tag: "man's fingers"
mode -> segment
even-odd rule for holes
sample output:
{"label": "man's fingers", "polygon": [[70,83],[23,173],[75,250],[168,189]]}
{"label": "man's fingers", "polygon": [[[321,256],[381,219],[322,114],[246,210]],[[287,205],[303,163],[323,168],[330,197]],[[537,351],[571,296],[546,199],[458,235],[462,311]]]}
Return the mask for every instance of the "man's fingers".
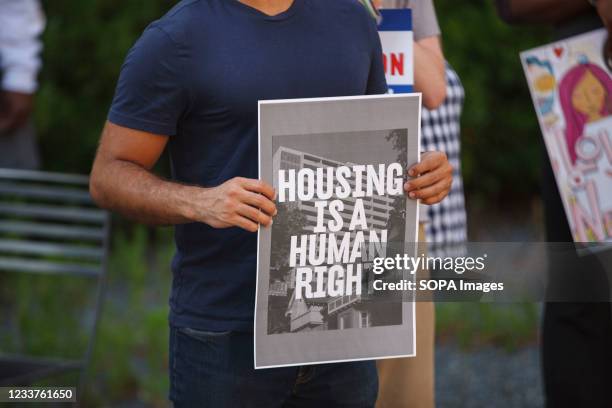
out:
{"label": "man's fingers", "polygon": [[275,203],[264,196],[265,195],[255,193],[248,191],[244,191],[239,197],[242,202],[254,207],[261,209],[265,213],[270,216],[275,216],[277,213],[277,211]]}
{"label": "man's fingers", "polygon": [[254,222],[266,226],[270,226],[272,223],[272,218],[260,211],[256,208],[246,204],[241,204],[238,208],[237,213],[244,217],[245,217]]}
{"label": "man's fingers", "polygon": [[239,215],[236,215],[235,219],[233,221],[233,225],[234,225],[243,229],[250,232],[257,232],[259,227],[260,226],[256,223],[246,218]]}
{"label": "man's fingers", "polygon": [[436,196],[441,193],[446,193],[449,188],[449,182],[446,180],[441,180],[431,186],[418,190],[411,191],[408,196],[413,199],[420,199],[425,200]]}
{"label": "man's fingers", "polygon": [[257,232],[259,225],[270,226],[272,223],[272,217],[278,212],[273,201],[275,193],[273,188],[266,183],[257,180],[237,177],[224,184],[222,191],[226,196],[223,203],[223,211],[228,212],[222,221],[230,226],[236,226],[248,231]]}
{"label": "man's fingers", "polygon": [[421,161],[413,166],[408,170],[408,174],[412,177],[414,177],[432,170],[438,166],[438,162],[435,158],[430,155],[425,155],[425,153],[422,157]]}
{"label": "man's fingers", "polygon": [[270,200],[275,200],[275,191],[273,187],[264,181],[252,179],[242,178],[240,180],[241,185],[247,190],[257,193],[263,194],[265,196]]}
{"label": "man's fingers", "polygon": [[448,162],[447,158],[445,153],[436,151],[434,152],[429,152],[423,153],[422,157],[420,162],[411,167],[408,171],[409,176],[414,177],[425,173],[435,169],[442,166],[443,164]]}
{"label": "man's fingers", "polygon": [[406,182],[404,187],[407,192],[418,189],[427,187],[434,184],[438,181],[445,178],[445,169],[441,169],[439,168],[424,174],[424,175],[415,178]]}
{"label": "man's fingers", "polygon": [[436,204],[440,202],[446,197],[448,193],[445,191],[443,192],[442,192],[433,197],[428,198],[424,200],[422,200],[422,202],[428,205],[431,205]]}

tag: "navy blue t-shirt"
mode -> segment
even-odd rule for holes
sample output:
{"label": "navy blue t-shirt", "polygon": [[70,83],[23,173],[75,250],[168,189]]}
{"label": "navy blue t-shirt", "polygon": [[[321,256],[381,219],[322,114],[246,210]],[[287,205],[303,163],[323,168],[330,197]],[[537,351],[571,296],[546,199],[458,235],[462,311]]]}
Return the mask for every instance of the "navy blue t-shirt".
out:
{"label": "navy blue t-shirt", "polygon": [[[129,53],[123,65],[108,120],[117,125],[168,136],[173,178],[180,182],[209,187],[216,186],[234,177],[258,178],[258,100],[362,95],[385,93],[387,89],[383,69],[381,48],[375,22],[357,0],[295,0],[287,12],[274,16],[268,16],[236,0],[191,0],[180,2],[165,16],[148,27]],[[200,222],[176,226],[175,236],[177,251],[172,263],[173,275],[170,323],[175,326],[217,331],[253,329],[256,268],[256,235],[237,228],[215,229]]]}

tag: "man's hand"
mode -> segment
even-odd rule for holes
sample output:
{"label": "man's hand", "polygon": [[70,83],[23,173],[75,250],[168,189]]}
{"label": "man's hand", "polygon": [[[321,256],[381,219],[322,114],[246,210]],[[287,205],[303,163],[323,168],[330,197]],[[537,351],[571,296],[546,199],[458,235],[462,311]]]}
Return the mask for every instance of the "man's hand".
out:
{"label": "man's hand", "polygon": [[34,95],[15,92],[5,91],[0,92],[0,132],[5,132],[14,130],[24,125],[30,116],[33,108]]}
{"label": "man's hand", "polygon": [[612,0],[599,0],[596,2],[597,10],[604,24],[608,31],[608,38],[605,44],[603,52],[604,52],[604,59],[608,67],[608,68],[612,70]]}
{"label": "man's hand", "polygon": [[195,196],[196,204],[195,213],[192,217],[196,220],[203,222],[215,228],[239,227],[250,232],[256,232],[260,224],[267,227],[272,226],[272,217],[278,213],[274,201],[277,195],[271,185],[259,180],[236,177],[214,188],[202,189],[199,196]]}
{"label": "man's hand", "polygon": [[413,199],[421,199],[423,203],[431,205],[439,202],[448,195],[451,188],[453,177],[453,169],[449,162],[445,152],[427,152],[422,155],[421,162],[409,169],[408,173],[413,179],[405,183],[404,188],[408,196]]}

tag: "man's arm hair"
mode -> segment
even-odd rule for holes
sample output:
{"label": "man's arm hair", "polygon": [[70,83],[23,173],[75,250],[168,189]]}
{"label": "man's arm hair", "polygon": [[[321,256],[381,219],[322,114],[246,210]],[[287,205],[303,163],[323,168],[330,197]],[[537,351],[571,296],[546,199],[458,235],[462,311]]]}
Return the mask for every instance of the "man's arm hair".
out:
{"label": "man's arm hair", "polygon": [[509,24],[532,23],[537,23],[556,24],[561,23],[572,17],[585,13],[591,8],[587,0],[495,0],[498,13],[503,20]]}
{"label": "man's arm hair", "polygon": [[165,225],[191,222],[194,214],[190,214],[190,200],[196,188],[164,180],[150,171],[159,158],[166,145],[168,137],[126,128],[107,122],[103,132],[91,175],[90,192],[95,202],[100,206],[117,212],[139,222],[155,225]]}

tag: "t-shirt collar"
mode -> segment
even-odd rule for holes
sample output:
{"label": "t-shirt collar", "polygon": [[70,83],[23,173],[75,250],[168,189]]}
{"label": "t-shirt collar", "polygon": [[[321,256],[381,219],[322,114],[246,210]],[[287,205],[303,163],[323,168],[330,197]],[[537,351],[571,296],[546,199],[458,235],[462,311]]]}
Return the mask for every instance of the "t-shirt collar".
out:
{"label": "t-shirt collar", "polygon": [[227,0],[231,3],[238,9],[256,18],[269,21],[280,21],[285,20],[289,18],[295,14],[301,7],[305,0],[294,0],[291,6],[285,11],[276,15],[271,16],[264,13],[255,8],[243,3],[238,0]]}

